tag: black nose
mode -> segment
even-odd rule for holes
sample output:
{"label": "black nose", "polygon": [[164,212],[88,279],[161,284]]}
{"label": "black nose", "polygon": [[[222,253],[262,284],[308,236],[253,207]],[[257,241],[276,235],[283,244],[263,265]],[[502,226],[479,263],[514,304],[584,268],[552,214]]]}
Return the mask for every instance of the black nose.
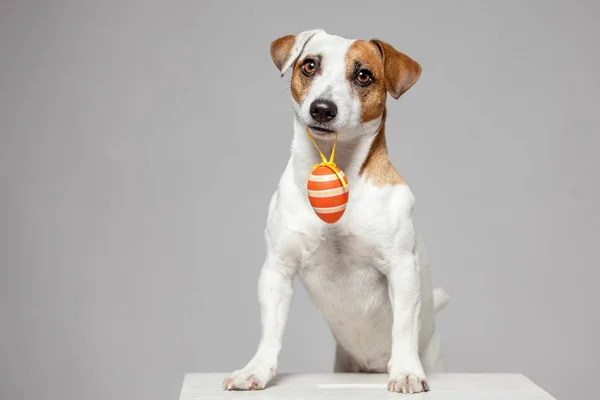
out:
{"label": "black nose", "polygon": [[314,100],[310,106],[310,113],[313,119],[318,122],[322,123],[331,121],[337,114],[337,106],[332,101],[326,100]]}

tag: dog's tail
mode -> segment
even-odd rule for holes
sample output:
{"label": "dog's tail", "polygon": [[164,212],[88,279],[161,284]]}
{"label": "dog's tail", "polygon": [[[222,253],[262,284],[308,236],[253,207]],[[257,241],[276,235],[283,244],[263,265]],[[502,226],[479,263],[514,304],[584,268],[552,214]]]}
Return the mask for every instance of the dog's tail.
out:
{"label": "dog's tail", "polygon": [[450,297],[443,289],[439,288],[434,288],[433,291],[433,296],[434,312],[437,313],[440,311],[448,304]]}

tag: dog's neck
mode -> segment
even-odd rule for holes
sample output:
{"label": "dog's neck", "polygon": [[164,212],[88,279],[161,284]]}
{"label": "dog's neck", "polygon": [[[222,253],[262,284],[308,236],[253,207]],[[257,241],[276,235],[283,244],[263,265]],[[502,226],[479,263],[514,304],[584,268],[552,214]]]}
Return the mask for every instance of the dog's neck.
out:
{"label": "dog's neck", "polygon": [[[335,163],[348,177],[349,181],[354,182],[366,172],[379,170],[381,164],[389,165],[385,136],[385,112],[380,118],[365,124],[360,125],[354,132],[345,132],[339,135],[335,156]],[[295,176],[297,186],[304,186],[313,166],[322,161],[317,150],[307,134],[306,127],[294,116],[294,136],[291,151],[291,161]],[[335,140],[326,140],[313,135],[315,141],[325,156],[329,158]]]}

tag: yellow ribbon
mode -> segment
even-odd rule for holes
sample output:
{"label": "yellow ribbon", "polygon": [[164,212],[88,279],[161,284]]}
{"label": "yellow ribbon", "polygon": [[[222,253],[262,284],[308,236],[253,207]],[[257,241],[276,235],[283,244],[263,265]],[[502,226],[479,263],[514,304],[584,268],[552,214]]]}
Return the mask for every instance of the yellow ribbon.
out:
{"label": "yellow ribbon", "polygon": [[307,134],[317,150],[322,160],[322,162],[314,165],[312,171],[313,171],[320,166],[324,166],[330,168],[337,176],[342,183],[343,187],[347,189],[347,184],[342,175],[341,176],[341,171],[334,162],[334,159],[337,142],[338,136],[337,132],[335,139],[330,158],[328,161],[324,155],[319,148],[316,142],[307,128]]}

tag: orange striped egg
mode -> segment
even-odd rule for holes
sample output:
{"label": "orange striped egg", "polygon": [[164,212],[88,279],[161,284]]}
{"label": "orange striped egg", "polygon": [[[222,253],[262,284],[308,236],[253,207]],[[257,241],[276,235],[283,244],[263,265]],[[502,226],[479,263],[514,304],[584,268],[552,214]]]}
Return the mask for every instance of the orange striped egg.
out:
{"label": "orange striped egg", "polygon": [[[349,196],[348,187],[344,187],[341,181],[330,167],[321,165],[314,169],[309,178],[307,186],[308,192],[308,197],[311,205],[318,217],[325,222],[331,224],[336,222],[341,218],[345,211]],[[347,185],[347,178],[341,170],[338,170]]]}

